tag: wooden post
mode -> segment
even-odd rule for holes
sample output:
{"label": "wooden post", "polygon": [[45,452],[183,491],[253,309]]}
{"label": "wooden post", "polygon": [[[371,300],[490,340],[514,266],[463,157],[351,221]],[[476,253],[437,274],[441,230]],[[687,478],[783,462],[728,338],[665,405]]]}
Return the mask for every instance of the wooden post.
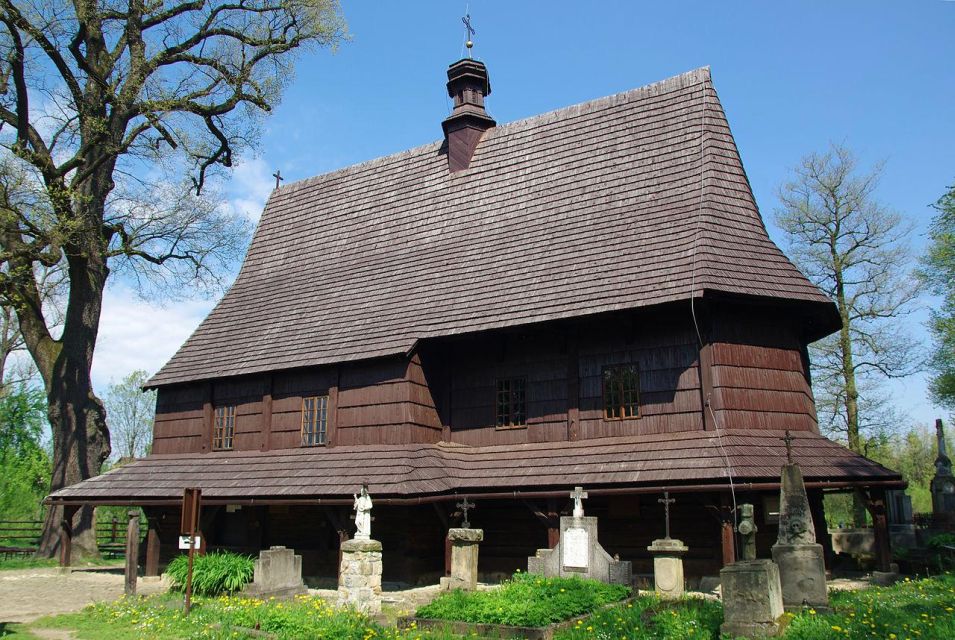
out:
{"label": "wooden post", "polygon": [[827,573],[831,573],[833,552],[831,535],[829,534],[826,522],[824,509],[823,494],[822,490],[808,490],[807,494],[817,542],[822,545],[825,567]]}
{"label": "wooden post", "polygon": [[146,556],[144,566],[144,576],[159,576],[160,542],[158,527],[158,519],[155,517],[147,517]]}
{"label": "wooden post", "polygon": [[128,522],[126,538],[125,577],[125,581],[124,592],[126,596],[136,595],[138,570],[140,526],[139,519],[140,515],[138,510],[128,510]]}
{"label": "wooden post", "polygon": [[117,541],[118,525],[118,518],[114,515],[111,522],[111,526],[110,543],[114,545]]}
{"label": "wooden post", "polygon": [[873,520],[873,524],[876,559],[876,566],[879,571],[887,572],[890,570],[891,552],[887,516],[885,504],[885,489],[870,489],[867,494],[868,498],[865,503],[868,510]]}
{"label": "wooden post", "polygon": [[[580,421],[579,398],[580,393],[579,378],[579,354],[576,336],[568,338],[567,357],[567,431],[566,440],[575,442],[580,436]],[[556,546],[556,541],[551,547]]]}
{"label": "wooden post", "polygon": [[266,451],[271,449],[272,416],[273,412],[273,375],[266,375],[266,386],[262,401],[262,439],[260,445],[260,451]]}
{"label": "wooden post", "polygon": [[71,566],[71,554],[73,526],[72,521],[79,507],[73,506],[64,506],[62,516],[59,527],[59,561],[60,567],[67,568]]}
{"label": "wooden post", "polygon": [[729,495],[721,492],[720,497],[721,535],[722,564],[724,567],[734,563],[736,559],[735,538],[735,519],[732,509],[732,503]]}
{"label": "wooden post", "polygon": [[714,411],[712,406],[713,398],[712,363],[713,357],[711,344],[707,343],[700,347],[699,354],[699,364],[700,386],[702,409],[703,425],[705,430],[715,430],[717,427],[714,421]]}

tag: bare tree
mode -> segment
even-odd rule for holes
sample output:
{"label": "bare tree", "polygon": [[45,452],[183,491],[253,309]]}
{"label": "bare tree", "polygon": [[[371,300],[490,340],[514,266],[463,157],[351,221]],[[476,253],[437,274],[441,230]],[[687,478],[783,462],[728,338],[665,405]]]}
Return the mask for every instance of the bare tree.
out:
{"label": "bare tree", "polygon": [[[877,384],[880,379],[906,376],[916,371],[920,363],[917,346],[900,325],[898,319],[911,311],[919,289],[910,273],[911,260],[907,239],[911,229],[899,215],[876,201],[874,195],[881,173],[881,165],[866,173],[859,171],[853,153],[842,145],[832,145],[825,153],[806,156],[795,169],[792,179],[779,188],[781,206],[776,215],[777,223],[787,236],[790,254],[806,275],[835,301],[842,323],[840,332],[811,345],[814,385],[823,425],[844,438],[853,451],[865,453],[866,427],[879,425],[883,420],[877,409],[866,415],[863,394],[867,388],[875,391],[867,403],[877,402]],[[855,512],[857,524],[864,522],[864,507],[857,501]]]}
{"label": "bare tree", "polygon": [[[122,271],[137,279],[147,293],[213,285],[233,264],[247,239],[246,221],[219,206],[203,189],[216,172],[232,165],[234,156],[256,144],[261,117],[275,106],[290,77],[296,49],[337,44],[344,34],[337,0],[172,0],[164,3],[141,0],[0,0],[0,147],[15,179],[0,205],[0,296],[15,310],[23,339],[44,383],[53,433],[53,491],[98,474],[111,449],[103,405],[93,391],[90,375],[106,282],[111,272]],[[62,332],[57,337],[43,313],[35,266],[62,265],[67,278]],[[91,508],[83,508],[72,519],[77,554],[96,554]],[[59,542],[55,534],[62,510],[50,509],[40,547],[40,555],[52,555]]]}
{"label": "bare tree", "polygon": [[149,378],[146,371],[138,370],[129,374],[118,383],[111,384],[107,389],[104,398],[113,453],[118,459],[142,457],[147,454],[151,444],[152,429],[156,403],[156,391],[143,392],[142,388]]}

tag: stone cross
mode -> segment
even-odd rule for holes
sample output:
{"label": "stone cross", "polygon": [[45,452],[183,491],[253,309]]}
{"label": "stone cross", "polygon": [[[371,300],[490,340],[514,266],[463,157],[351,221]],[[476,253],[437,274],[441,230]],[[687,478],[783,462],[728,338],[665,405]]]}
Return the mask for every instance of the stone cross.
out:
{"label": "stone cross", "polygon": [[462,528],[470,528],[470,524],[468,520],[468,511],[476,506],[475,504],[468,501],[466,496],[463,501],[456,504],[456,507],[462,510],[463,513]]}
{"label": "stone cross", "polygon": [[574,501],[573,518],[584,518],[584,513],[582,500],[588,498],[588,494],[582,487],[578,486],[570,493],[570,496]]}
{"label": "stone cross", "polygon": [[781,438],[784,441],[786,448],[787,464],[793,464],[792,451],[792,443],[794,439],[791,435],[790,431],[786,429],[785,433],[785,437]]}
{"label": "stone cross", "polygon": [[665,539],[670,539],[670,504],[675,503],[675,499],[669,498],[669,491],[664,491],[664,498],[658,499],[658,503],[664,504],[665,510]]}
{"label": "stone cross", "polygon": [[280,170],[277,170],[272,176],[276,179],[276,183],[275,188],[279,188],[280,184],[280,180],[281,181],[285,179],[281,176]]}

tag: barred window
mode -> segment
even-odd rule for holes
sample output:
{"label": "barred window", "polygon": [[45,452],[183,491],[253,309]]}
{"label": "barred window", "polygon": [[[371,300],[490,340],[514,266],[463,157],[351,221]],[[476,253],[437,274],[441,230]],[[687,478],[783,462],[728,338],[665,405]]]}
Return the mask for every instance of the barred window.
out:
{"label": "barred window", "polygon": [[627,419],[640,417],[639,410],[639,373],[637,365],[623,365],[603,368],[603,396],[605,415],[605,419]]}
{"label": "barred window", "polygon": [[328,396],[303,397],[302,422],[302,446],[324,445],[326,443],[328,408]]}
{"label": "barred window", "polygon": [[509,379],[498,379],[497,384],[496,409],[496,424],[497,428],[524,427],[526,422],[525,378],[511,378]]}
{"label": "barred window", "polygon": [[233,449],[233,444],[235,428],[235,405],[231,406],[221,406],[216,408],[213,438],[213,450],[229,450]]}

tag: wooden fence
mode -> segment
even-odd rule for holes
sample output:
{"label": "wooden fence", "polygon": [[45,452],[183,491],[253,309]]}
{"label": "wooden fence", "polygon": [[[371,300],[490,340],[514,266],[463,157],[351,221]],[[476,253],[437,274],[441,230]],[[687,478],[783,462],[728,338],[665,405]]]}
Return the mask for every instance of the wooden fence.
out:
{"label": "wooden fence", "polygon": [[[42,521],[26,520],[28,521],[0,521],[0,557],[28,556],[36,552],[39,544],[43,525]],[[110,520],[97,522],[96,540],[100,553],[106,558],[116,558],[124,556],[125,552],[127,525],[126,521],[120,521],[116,516]],[[143,527],[140,540],[144,539],[146,532]]]}

